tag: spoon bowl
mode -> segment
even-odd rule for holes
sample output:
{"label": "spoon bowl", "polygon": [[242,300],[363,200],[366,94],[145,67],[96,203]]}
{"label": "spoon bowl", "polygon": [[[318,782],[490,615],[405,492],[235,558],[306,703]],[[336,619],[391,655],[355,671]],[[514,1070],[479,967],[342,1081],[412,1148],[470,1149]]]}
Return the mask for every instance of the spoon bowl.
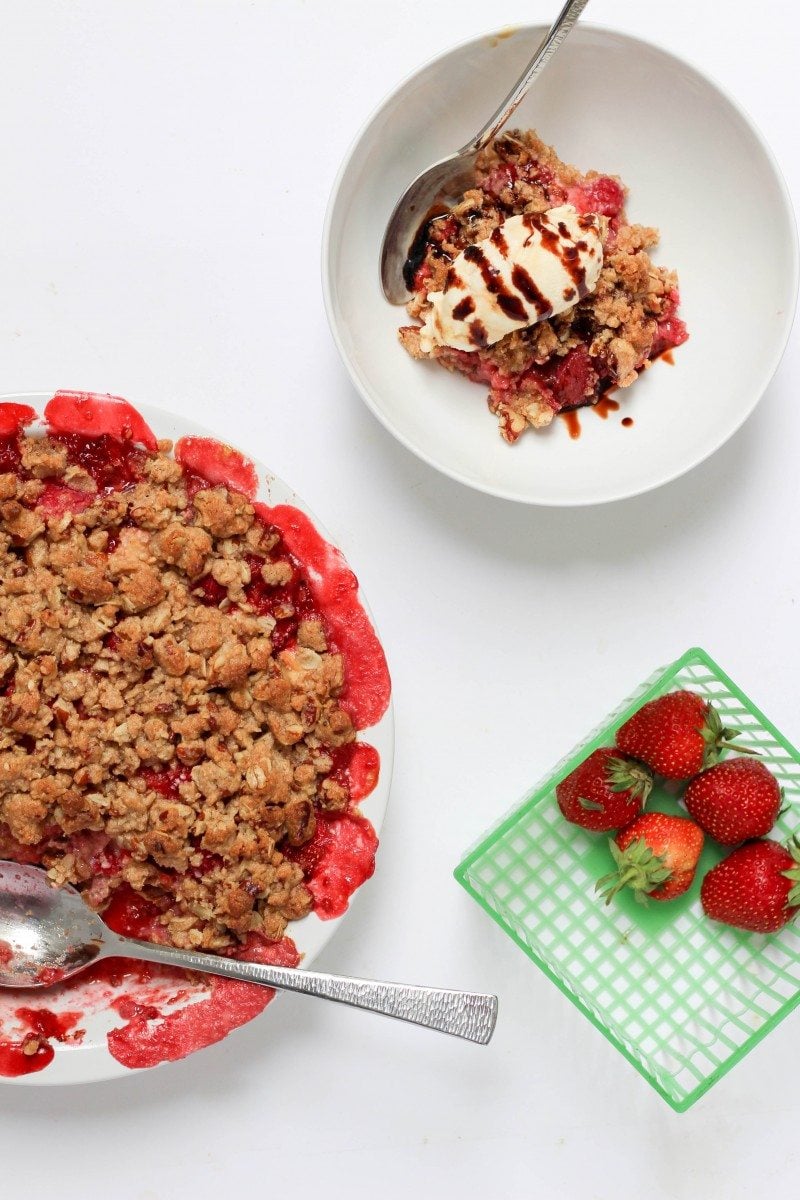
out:
{"label": "spoon bowl", "polygon": [[0,987],[30,988],[47,986],[68,978],[87,966],[103,952],[104,934],[108,932],[100,917],[89,908],[75,889],[69,886],[57,889],[50,884],[45,873],[38,868],[0,860]]}

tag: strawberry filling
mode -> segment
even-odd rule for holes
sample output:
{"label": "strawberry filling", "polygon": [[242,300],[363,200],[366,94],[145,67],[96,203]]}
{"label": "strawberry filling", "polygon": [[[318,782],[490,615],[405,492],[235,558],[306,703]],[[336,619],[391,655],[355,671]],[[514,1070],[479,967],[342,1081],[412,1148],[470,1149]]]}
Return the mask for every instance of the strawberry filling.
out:
{"label": "strawberry filling", "polygon": [[470,352],[448,348],[441,351],[437,357],[473,381],[489,385],[495,399],[502,401],[516,395],[536,393],[556,412],[596,402],[600,394],[603,377],[599,369],[600,361],[591,357],[586,346],[582,344],[575,347],[562,357],[554,357],[544,364],[535,364],[515,376],[501,371],[490,357],[478,351]]}

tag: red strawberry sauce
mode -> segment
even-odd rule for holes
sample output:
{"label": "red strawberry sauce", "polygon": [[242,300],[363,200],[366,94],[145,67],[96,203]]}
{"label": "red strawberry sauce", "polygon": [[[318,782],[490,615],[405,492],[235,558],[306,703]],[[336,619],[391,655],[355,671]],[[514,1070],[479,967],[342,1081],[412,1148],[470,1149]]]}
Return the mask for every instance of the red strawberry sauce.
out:
{"label": "red strawberry sauce", "polygon": [[[13,1037],[0,1039],[0,1075],[16,1076],[44,1069],[55,1056],[51,1041],[78,1042],[85,1032],[78,1027],[86,1012],[113,1008],[125,1023],[108,1034],[109,1052],[126,1067],[142,1068],[177,1059],[219,1040],[263,1010],[275,994],[272,990],[209,976],[200,982],[194,976],[121,958],[98,962],[76,980],[57,985],[47,997],[55,1004],[74,993],[84,1010],[15,1007]],[[315,615],[323,620],[331,643],[344,657],[346,685],[342,701],[358,730],[376,723],[387,709],[391,685],[383,651],[358,597],[358,582],[339,551],[325,541],[304,513],[289,505],[255,505],[258,516],[282,536],[270,558],[289,562],[293,575],[286,587],[268,589],[255,574],[248,598],[257,610],[277,616],[278,649],[294,642],[298,621]],[[343,914],[354,891],[373,873],[377,838],[371,824],[352,806],[367,796],[377,784],[380,762],[376,749],[359,741],[333,752],[332,778],[348,790],[352,809],[342,814],[319,813],[315,838],[290,856],[304,867],[319,917],[330,918]],[[43,412],[52,437],[66,446],[70,461],[83,466],[104,493],[129,487],[139,478],[143,455],[138,445],[155,451],[157,439],[140,414],[123,399],[86,393],[58,392]],[[210,438],[188,437],[177,442],[174,455],[184,468],[191,496],[203,486],[225,484],[254,500],[258,484],[254,464],[236,451]],[[156,940],[159,909],[124,885],[117,889],[103,916],[110,927],[123,935]],[[0,405],[0,471],[20,470],[19,433],[37,414],[26,405]],[[290,937],[273,943],[252,936],[238,955],[249,960],[296,966],[301,958]],[[52,514],[78,510],[92,500],[72,488],[48,482],[41,503]],[[167,797],[175,795],[187,772],[182,769],[147,773],[148,786]],[[221,600],[211,579],[200,581],[210,605]],[[198,1002],[175,1008],[200,987],[206,989]],[[296,610],[290,619],[277,614],[282,602]],[[102,853],[112,862],[113,846]],[[15,995],[29,1002],[30,992]]]}
{"label": "red strawberry sauce", "polygon": [[0,404],[0,473],[5,473],[17,470],[20,462],[19,437],[21,429],[36,418],[35,410],[29,406],[11,403]]}
{"label": "red strawberry sauce", "polygon": [[323,614],[332,639],[344,657],[346,665],[346,685],[341,701],[357,729],[363,729],[377,723],[387,709],[390,693],[390,682],[385,656],[369,618],[358,600],[358,581],[339,551],[322,538],[308,517],[296,508],[286,505],[273,507],[257,504],[256,509],[261,518],[279,530],[284,544],[294,558],[303,564],[316,606]]}
{"label": "red strawberry sauce", "polygon": [[71,435],[76,434],[95,439],[103,434],[122,443],[139,443],[154,452],[157,447],[157,440],[154,433],[134,407],[121,398],[80,392],[60,391],[50,400],[44,411],[44,419],[52,433]]}
{"label": "red strawberry sauce", "polygon": [[32,1053],[26,1054],[23,1048],[26,1044],[30,1044],[30,1038],[24,1038],[18,1041],[0,1040],[0,1075],[7,1077],[17,1077],[39,1071],[45,1068],[54,1059],[54,1050],[48,1042],[40,1042]]}
{"label": "red strawberry sauce", "polygon": [[252,500],[256,495],[258,484],[257,475],[253,463],[236,450],[210,438],[188,436],[179,440],[175,448],[175,457],[186,471],[197,477],[207,485],[223,484],[242,493]]}
{"label": "red strawberry sauce", "polygon": [[284,853],[303,868],[307,885],[314,898],[314,910],[321,919],[331,919],[343,915],[354,891],[373,875],[378,841],[372,825],[362,816],[356,812],[339,815],[317,814],[316,830],[312,840],[300,848],[287,848]]}
{"label": "red strawberry sauce", "polygon": [[13,1039],[0,1039],[0,1075],[15,1077],[36,1072],[47,1066],[53,1060],[54,1052],[51,1041],[79,1043],[82,1039],[84,1031],[76,1028],[83,1015],[80,1011],[54,1012],[45,1008],[31,1008],[22,1006],[13,1010],[17,1025],[22,1027],[22,1032]]}

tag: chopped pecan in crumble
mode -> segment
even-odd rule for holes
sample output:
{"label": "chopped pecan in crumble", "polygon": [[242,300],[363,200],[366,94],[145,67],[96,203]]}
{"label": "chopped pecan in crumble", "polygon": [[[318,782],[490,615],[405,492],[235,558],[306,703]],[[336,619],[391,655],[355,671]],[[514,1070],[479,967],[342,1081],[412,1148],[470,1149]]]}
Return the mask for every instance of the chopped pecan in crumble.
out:
{"label": "chopped pecan in crumble", "polygon": [[19,469],[0,476],[0,856],[43,863],[55,883],[72,883],[101,912],[121,884],[159,906],[164,938],[181,947],[225,951],[255,934],[278,939],[289,921],[306,915],[313,904],[300,867],[281,851],[308,843],[315,831],[316,809],[342,810],[348,793],[331,777],[336,749],[354,740],[354,724],[338,700],[344,685],[344,666],[302,584],[292,591],[298,567],[243,494],[189,480],[161,442],[157,453],[140,452],[121,491],[100,483],[63,439],[21,436]]}
{"label": "chopped pecan in crumble", "polygon": [[428,294],[446,289],[450,264],[467,247],[485,239],[510,216],[543,213],[561,204],[572,204],[579,213],[596,213],[600,219],[605,262],[596,289],[567,311],[512,332],[493,344],[471,351],[436,345],[428,355],[420,345],[420,326],[407,324],[398,331],[401,344],[414,359],[432,358],[447,369],[489,387],[488,407],[498,417],[502,436],[512,443],[529,427],[545,428],[559,411],[597,402],[603,394],[617,387],[628,387],[657,356],[686,339],[686,329],[676,314],[679,302],[677,274],[653,263],[648,253],[659,241],[656,229],[628,223],[624,212],[625,190],[619,179],[593,171],[583,174],[563,161],[532,131],[513,130],[500,136],[477,157],[475,184],[456,205],[430,221],[416,242],[407,266],[413,293],[406,310],[414,320],[423,320],[431,307]]}

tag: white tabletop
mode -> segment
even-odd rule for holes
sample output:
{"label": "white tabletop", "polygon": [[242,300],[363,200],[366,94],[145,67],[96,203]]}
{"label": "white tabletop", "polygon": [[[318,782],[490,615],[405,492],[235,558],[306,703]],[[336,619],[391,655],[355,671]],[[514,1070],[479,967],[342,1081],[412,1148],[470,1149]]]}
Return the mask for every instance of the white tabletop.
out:
{"label": "white tabletop", "polygon": [[[265,460],[303,495],[345,547],[374,609],[393,672],[398,738],[394,786],[376,874],[318,965],[347,973],[497,990],[502,1008],[495,1040],[486,1050],[301,998],[280,997],[264,1017],[203,1053],[156,1072],[80,1089],[0,1088],[1,1172],[13,1195],[156,1200],[187,1195],[502,1196],[735,1200],[783,1188],[797,1162],[797,1045],[800,1016],[792,1016],[686,1115],[677,1116],[451,879],[462,850],[652,668],[701,643],[791,738],[800,737],[796,654],[800,562],[796,551],[800,370],[797,338],[756,414],[714,458],[679,482],[636,500],[601,508],[565,511],[517,507],[467,490],[428,469],[392,440],[361,403],[337,358],[323,314],[318,261],[322,218],[337,166],[360,124],[389,87],[431,54],[490,26],[550,18],[557,5],[538,0],[372,3],[368,0],[71,0],[4,1],[0,88],[0,392],[66,387],[109,391],[190,414]],[[697,62],[731,89],[765,132],[796,196],[799,188],[797,18],[790,3],[592,0],[590,19],[653,39]]]}

